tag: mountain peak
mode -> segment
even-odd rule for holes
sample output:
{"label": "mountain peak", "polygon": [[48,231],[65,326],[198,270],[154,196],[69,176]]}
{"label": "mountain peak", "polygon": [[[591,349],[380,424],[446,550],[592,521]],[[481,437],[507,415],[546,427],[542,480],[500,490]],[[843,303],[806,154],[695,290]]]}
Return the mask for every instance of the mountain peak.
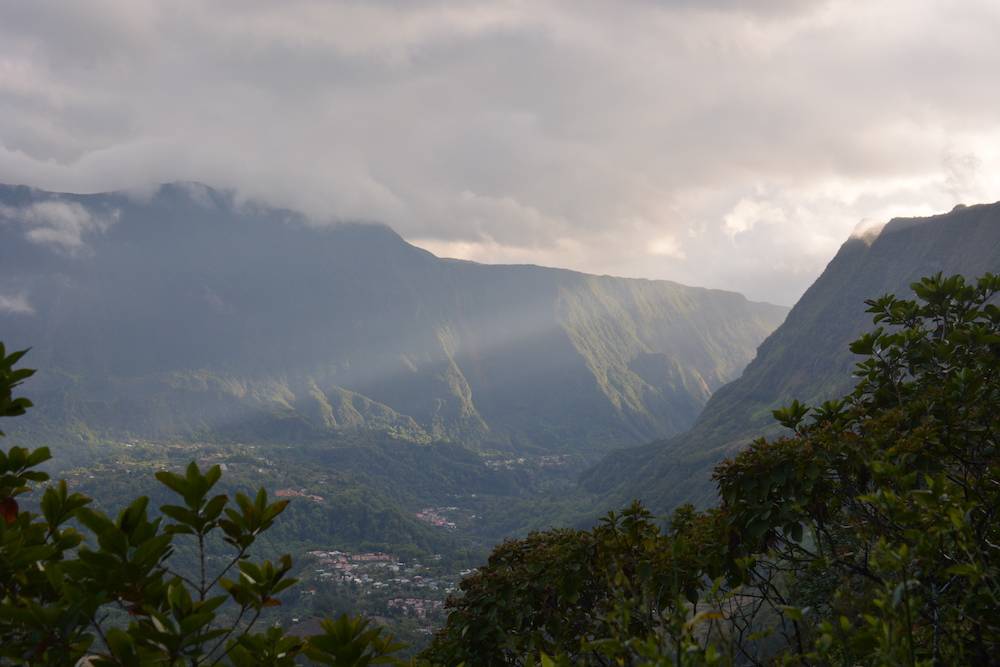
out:
{"label": "mountain peak", "polygon": [[713,467],[760,435],[772,435],[780,431],[770,412],[797,399],[811,406],[841,395],[851,389],[856,358],[849,350],[849,343],[873,326],[864,301],[890,292],[908,298],[911,284],[924,276],[940,272],[975,277],[1000,267],[1000,203],[957,207],[948,213],[925,217],[893,219],[883,226],[869,225],[855,231],[827,267],[790,312],[785,321],[762,344],[740,378],[716,390],[690,431],[670,439],[614,454],[584,475],[584,486],[594,492],[616,493],[620,502],[640,497],[657,512],[667,512],[680,502],[713,502],[714,490],[710,478]]}

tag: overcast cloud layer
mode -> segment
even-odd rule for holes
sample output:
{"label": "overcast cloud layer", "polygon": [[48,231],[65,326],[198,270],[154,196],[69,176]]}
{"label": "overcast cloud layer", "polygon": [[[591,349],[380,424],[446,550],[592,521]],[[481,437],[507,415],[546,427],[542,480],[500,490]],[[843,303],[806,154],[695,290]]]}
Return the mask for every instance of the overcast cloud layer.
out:
{"label": "overcast cloud layer", "polygon": [[137,188],[177,179],[235,188],[245,197],[302,210],[319,222],[358,218],[387,222],[409,240],[438,254],[491,262],[527,262],[739,290],[753,298],[791,304],[858,224],[949,210],[954,204],[1000,200],[1000,4],[993,0],[759,1],[695,0],[616,2],[328,2],[103,0],[99,2],[0,0],[0,181],[79,192]]}

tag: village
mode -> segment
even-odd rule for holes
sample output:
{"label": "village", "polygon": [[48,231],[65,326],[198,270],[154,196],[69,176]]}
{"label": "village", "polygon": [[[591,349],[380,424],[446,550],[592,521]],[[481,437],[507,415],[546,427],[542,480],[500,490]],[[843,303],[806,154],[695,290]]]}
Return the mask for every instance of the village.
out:
{"label": "village", "polygon": [[511,470],[519,468],[549,469],[566,467],[570,464],[572,459],[569,455],[545,455],[533,457],[521,457],[501,459],[496,458],[492,458],[484,460],[484,464],[489,468],[493,470]]}
{"label": "village", "polygon": [[450,507],[439,507],[425,508],[415,513],[415,517],[421,521],[437,527],[445,528],[449,530],[454,530],[458,525],[447,517],[446,512],[454,512],[460,509],[454,505]]}
{"label": "village", "polygon": [[323,589],[334,588],[343,595],[365,597],[382,608],[377,611],[389,617],[410,617],[422,621],[438,620],[443,612],[445,598],[456,590],[458,582],[472,571],[467,569],[456,572],[442,572],[440,555],[432,555],[428,564],[415,560],[407,561],[385,552],[352,552],[340,550],[311,550],[305,554],[311,560],[308,571],[303,573],[304,595],[315,595]]}

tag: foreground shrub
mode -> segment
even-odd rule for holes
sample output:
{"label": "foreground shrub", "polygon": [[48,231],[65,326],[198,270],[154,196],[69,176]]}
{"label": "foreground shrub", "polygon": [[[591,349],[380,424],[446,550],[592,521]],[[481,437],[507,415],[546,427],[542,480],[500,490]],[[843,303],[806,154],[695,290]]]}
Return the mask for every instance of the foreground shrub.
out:
{"label": "foreground shrub", "polygon": [[501,545],[483,569],[462,584],[462,595],[451,600],[448,622],[425,655],[437,661],[497,665],[556,664],[697,665],[707,664],[1000,665],[1000,308],[995,304],[1000,278],[990,273],[971,285],[963,277],[932,276],[912,285],[915,301],[888,295],[866,302],[877,327],[850,346],[863,359],[857,366],[858,384],[851,394],[813,408],[797,401],[773,414],[792,434],[772,441],[759,440],[714,471],[722,504],[708,513],[679,508],[663,534],[638,504],[590,531],[551,531]]}
{"label": "foreground shrub", "polygon": [[[148,498],[139,497],[112,518],[90,507],[91,499],[69,490],[65,481],[43,486],[49,476],[37,468],[51,457],[47,447],[31,450],[15,447],[0,452],[0,663],[72,665],[88,655],[92,665],[293,665],[307,659],[321,665],[360,666],[398,662],[392,656],[402,647],[364,619],[345,617],[321,623],[323,633],[305,638],[287,636],[280,627],[263,628],[268,610],[281,605],[280,594],[295,584],[290,556],[254,562],[251,549],[285,509],[287,501],[270,502],[263,488],[252,496],[212,493],[222,474],[218,465],[204,471],[192,462],[183,475],[164,471],[155,476],[177,496],[176,504],[161,505],[157,516],[151,516]],[[12,394],[34,371],[14,368],[25,352],[8,353],[0,343],[0,416],[19,416],[32,404]],[[209,544],[225,545],[230,552],[215,571],[206,566]],[[38,514],[21,507],[18,500],[33,491],[42,491]],[[194,559],[181,559],[177,549],[186,540]]]}

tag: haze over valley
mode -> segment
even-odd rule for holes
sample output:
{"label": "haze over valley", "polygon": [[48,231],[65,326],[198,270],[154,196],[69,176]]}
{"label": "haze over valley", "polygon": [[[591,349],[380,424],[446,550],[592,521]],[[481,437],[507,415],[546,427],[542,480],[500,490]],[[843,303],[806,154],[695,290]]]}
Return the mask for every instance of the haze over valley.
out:
{"label": "haze over valley", "polygon": [[305,664],[718,666],[996,664],[1000,649],[1000,449],[1000,86],[1000,6],[990,0],[553,2],[224,2],[127,0],[0,2],[0,664],[300,665]]}
{"label": "haze over valley", "polygon": [[145,202],[123,194],[68,196],[13,187],[0,188],[3,247],[0,269],[8,307],[3,314],[8,344],[34,347],[35,362],[47,368],[34,382],[51,409],[36,416],[75,425],[82,436],[202,437],[288,442],[370,431],[417,443],[453,441],[478,450],[586,455],[685,431],[715,389],[738,376],[762,340],[784,319],[786,308],[749,301],[737,293],[688,287],[664,281],[627,280],[532,266],[489,266],[438,258],[407,243],[387,227],[356,224],[317,229],[289,211],[237,205],[232,196],[195,183],[161,186]]}

